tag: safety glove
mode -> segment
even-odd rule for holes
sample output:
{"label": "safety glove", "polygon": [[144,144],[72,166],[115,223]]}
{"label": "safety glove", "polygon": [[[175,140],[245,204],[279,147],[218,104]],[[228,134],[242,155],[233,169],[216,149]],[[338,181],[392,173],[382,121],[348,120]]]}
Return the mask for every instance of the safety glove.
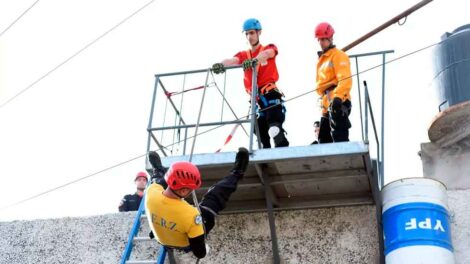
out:
{"label": "safety glove", "polygon": [[335,96],[331,103],[330,107],[330,111],[331,111],[333,117],[339,117],[344,115],[342,107],[342,102],[341,98]]}
{"label": "safety glove", "polygon": [[212,71],[216,74],[224,73],[225,72],[225,68],[223,64],[224,63],[214,63],[212,67]]}
{"label": "safety glove", "polygon": [[243,65],[243,70],[245,71],[250,69],[254,67],[254,64],[255,66],[257,62],[258,64],[258,60],[256,58],[254,59],[247,59],[243,62],[242,67]]}

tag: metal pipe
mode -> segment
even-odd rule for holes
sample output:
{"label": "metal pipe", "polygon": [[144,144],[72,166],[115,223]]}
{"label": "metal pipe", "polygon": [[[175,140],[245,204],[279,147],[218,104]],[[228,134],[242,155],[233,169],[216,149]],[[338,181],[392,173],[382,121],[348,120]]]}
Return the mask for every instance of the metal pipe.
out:
{"label": "metal pipe", "polygon": [[185,133],[183,147],[183,155],[186,155],[186,151],[187,139],[188,135],[187,137],[188,132],[188,128],[185,128]]}
{"label": "metal pipe", "polygon": [[[366,102],[368,107],[366,107],[366,111],[370,111],[371,120],[374,132],[376,142],[377,146],[377,158],[378,162],[379,162],[381,146],[379,141],[377,129],[375,123],[375,119],[373,113],[369,95],[366,81],[364,81],[366,98],[367,101]],[[379,181],[379,188],[380,190],[383,186],[383,180],[381,175],[379,175],[378,179]],[[379,168],[378,173],[380,174],[380,162],[379,164]],[[368,133],[367,131],[366,129],[366,133]]]}
{"label": "metal pipe", "polygon": [[356,56],[355,60],[357,75],[356,73],[357,81],[358,90],[359,108],[360,114],[361,130],[362,140],[365,141],[364,134],[363,122],[362,105],[361,92],[360,88],[360,84],[359,69],[358,59]]}
{"label": "metal pipe", "polygon": [[[246,120],[240,119],[241,120],[236,120],[220,122],[216,122],[204,123],[199,124],[200,127],[211,126],[223,125],[232,124],[239,124],[246,123],[250,122],[250,120]],[[188,125],[172,126],[164,127],[152,128],[148,130],[150,131],[155,131],[172,129],[185,128],[191,128],[196,127],[197,124],[186,124]]]}
{"label": "metal pipe", "polygon": [[[226,78],[227,74],[225,71],[224,76],[224,82],[222,98],[223,100],[222,99],[221,115],[221,122],[223,121],[223,117],[224,107],[225,100],[226,84]],[[212,76],[214,80],[214,83],[216,83],[213,74]],[[216,86],[218,89],[217,83]],[[235,116],[237,119],[239,118]]]}
{"label": "metal pipe", "polygon": [[[212,72],[211,71],[212,78],[215,84],[215,86],[217,90],[221,95],[223,99],[223,101],[227,103],[227,105],[236,119],[239,120],[239,117],[238,117],[228,101],[225,96],[225,83],[224,86],[224,92],[222,93],[219,88],[216,82],[215,83],[215,78]],[[242,129],[244,130],[246,135],[248,136],[248,133],[242,124]],[[223,104],[222,106],[222,113],[223,111]],[[222,121],[222,114],[221,116],[221,123]]]}
{"label": "metal pipe", "polygon": [[[181,97],[179,111],[179,115],[175,114],[175,120],[174,124],[176,125],[176,121],[178,117],[180,117],[179,120],[178,125],[181,125],[182,108],[183,104],[184,94],[186,79],[186,75],[183,75],[183,81],[182,88],[183,94],[182,92]],[[181,141],[181,133],[180,129],[174,129],[173,137],[173,141],[172,143],[174,147],[175,143],[175,134],[177,134],[177,139],[178,145]],[[172,149],[173,151],[173,148]]]}
{"label": "metal pipe", "polygon": [[198,116],[197,121],[195,128],[195,131],[192,144],[191,150],[189,158],[189,162],[193,161],[192,160],[193,155],[196,141],[198,131],[200,124],[200,120],[204,103],[205,96],[207,88],[208,81],[210,70],[209,68],[207,71],[207,73],[205,83],[201,100]]}
{"label": "metal pipe", "polygon": [[359,44],[378,33],[393,24],[397,22],[404,17],[406,17],[415,11],[426,5],[431,2],[433,1],[431,0],[424,0],[406,10],[388,21],[356,40],[348,45],[341,50],[346,51],[354,47]]}
{"label": "metal pipe", "polygon": [[261,177],[264,183],[265,198],[267,207],[268,220],[269,224],[271,239],[274,264],[280,264],[280,257],[278,244],[276,228],[272,202],[270,197],[274,197],[269,177],[266,173],[263,167],[259,164],[255,164],[257,171],[261,173]]}
{"label": "metal pipe", "polygon": [[365,53],[360,54],[348,55],[350,58],[357,58],[361,57],[377,55],[381,55],[385,53],[387,54],[390,53],[394,53],[394,50],[384,50],[386,51],[381,51]]}
{"label": "metal pipe", "polygon": [[121,259],[120,264],[125,264],[126,262],[129,258],[132,250],[133,244],[133,239],[134,237],[137,233],[139,229],[140,225],[140,220],[142,213],[144,210],[145,193],[144,192],[144,196],[141,203],[140,202],[139,208],[134,219],[134,221],[133,226],[129,235],[127,243],[124,251],[121,257]]}
{"label": "metal pipe", "polygon": [[383,58],[382,65],[382,98],[381,127],[381,151],[380,170],[381,184],[380,188],[381,188],[383,187],[384,179],[384,137],[385,113],[385,64],[386,60],[385,58],[386,54],[383,54],[382,57]]}
{"label": "metal pipe", "polygon": [[[364,108],[365,114],[365,122],[364,126],[365,134],[365,140],[364,140],[366,144],[369,144],[369,138],[368,127],[369,123],[368,118],[368,113],[369,95],[367,86],[367,82],[365,80],[363,81],[365,93],[365,110]],[[379,157],[376,158],[379,159]]]}
{"label": "metal pipe", "polygon": [[[166,121],[167,109],[168,103],[168,99],[167,101],[166,99],[165,104],[163,119],[162,126],[165,126]],[[163,142],[164,131],[162,131],[160,139],[161,142]]]}
{"label": "metal pipe", "polygon": [[[207,72],[208,69],[206,67],[205,69],[193,70],[187,71],[173,72],[167,73],[157,74],[154,76],[164,77],[178,75],[187,74],[191,74],[202,73]],[[233,66],[227,66],[226,65],[225,70],[228,70],[240,68],[243,66],[241,65],[237,65]]]}
{"label": "metal pipe", "polygon": [[255,127],[255,120],[256,110],[255,110],[257,91],[257,77],[256,64],[255,62],[252,66],[252,82],[251,103],[251,116],[250,129],[249,148],[249,152],[252,153],[253,151],[253,134]]}
{"label": "metal pipe", "polygon": [[[179,115],[183,124],[186,124],[182,117],[181,116],[180,112],[178,110],[170,96],[169,98],[167,95],[167,98],[171,104],[173,108],[177,115]],[[160,86],[161,86],[165,94],[169,93],[168,92],[162,82],[160,78],[159,80]]]}
{"label": "metal pipe", "polygon": [[[189,162],[191,162],[193,157],[195,145],[198,133],[199,125],[203,107],[204,105],[204,101],[209,77],[210,69],[208,69],[207,72],[204,88],[199,111],[193,139],[191,150],[189,157]],[[192,193],[191,191],[194,204],[200,213],[201,213],[199,206],[199,203],[196,194],[196,193],[193,189]]]}
{"label": "metal pipe", "polygon": [[258,145],[258,149],[262,149],[263,148],[262,145],[260,137],[260,132],[258,122],[259,121],[255,120],[255,129],[256,133],[255,133],[256,135],[258,144],[256,145]]}
{"label": "metal pipe", "polygon": [[164,149],[164,146],[161,145],[156,137],[151,130],[150,133],[151,136],[154,140],[157,145],[164,155],[166,157],[168,156]]}
{"label": "metal pipe", "polygon": [[[147,130],[148,130],[151,128],[152,124],[153,116],[156,100],[156,92],[158,87],[159,81],[159,77],[156,77],[152,99],[151,107],[150,112],[149,120]],[[150,151],[151,137],[151,133],[152,132],[148,131],[149,135],[148,134],[147,147],[147,152]]]}

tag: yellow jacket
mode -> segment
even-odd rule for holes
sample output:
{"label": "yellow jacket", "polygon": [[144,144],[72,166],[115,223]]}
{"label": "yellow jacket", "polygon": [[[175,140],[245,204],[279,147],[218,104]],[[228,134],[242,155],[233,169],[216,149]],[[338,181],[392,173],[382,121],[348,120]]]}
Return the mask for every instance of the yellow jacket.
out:
{"label": "yellow jacket", "polygon": [[169,198],[163,195],[164,188],[160,184],[153,183],[148,187],[145,201],[146,213],[151,229],[160,243],[167,246],[182,248],[189,246],[189,238],[194,238],[203,235],[204,231],[202,223],[202,219],[197,209],[189,204],[183,199],[175,199]]}
{"label": "yellow jacket", "polygon": [[333,91],[333,95],[330,95],[330,100],[336,97],[342,98],[343,102],[347,99],[351,100],[350,93],[352,82],[349,57],[344,52],[334,47],[330,49],[320,56],[317,65],[317,73],[316,77],[317,93],[321,96],[323,96],[328,88],[335,87]]}

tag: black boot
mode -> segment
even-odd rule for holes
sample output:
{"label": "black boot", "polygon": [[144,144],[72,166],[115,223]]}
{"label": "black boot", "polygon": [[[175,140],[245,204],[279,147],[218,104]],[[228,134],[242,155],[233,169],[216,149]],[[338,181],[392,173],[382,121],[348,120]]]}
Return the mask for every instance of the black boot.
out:
{"label": "black boot", "polygon": [[233,168],[232,167],[231,173],[238,176],[240,178],[242,178],[247,168],[249,161],[249,153],[247,149],[242,147],[240,147],[236,156],[236,157]]}
{"label": "black boot", "polygon": [[153,168],[152,178],[151,176],[152,181],[155,179],[163,179],[165,174],[168,169],[164,167],[163,167],[160,156],[158,154],[156,151],[150,151],[148,154],[148,159]]}

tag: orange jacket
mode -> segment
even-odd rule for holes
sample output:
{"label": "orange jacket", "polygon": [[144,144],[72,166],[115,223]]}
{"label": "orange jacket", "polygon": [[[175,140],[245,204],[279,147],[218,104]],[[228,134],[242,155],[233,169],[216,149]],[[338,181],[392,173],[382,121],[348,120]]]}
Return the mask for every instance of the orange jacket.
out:
{"label": "orange jacket", "polygon": [[323,54],[320,57],[317,64],[317,73],[316,77],[317,93],[321,96],[323,96],[328,88],[337,86],[333,91],[333,95],[330,95],[330,98],[339,97],[344,101],[347,99],[351,100],[350,93],[352,82],[349,57],[344,52],[336,48],[331,48]]}

